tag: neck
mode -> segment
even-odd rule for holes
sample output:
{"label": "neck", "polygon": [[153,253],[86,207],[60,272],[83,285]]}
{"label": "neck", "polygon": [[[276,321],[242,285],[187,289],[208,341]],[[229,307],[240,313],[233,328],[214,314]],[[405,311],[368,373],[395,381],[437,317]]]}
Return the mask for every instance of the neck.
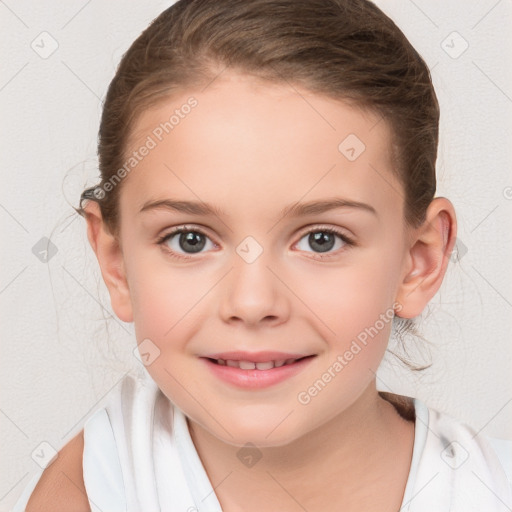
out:
{"label": "neck", "polygon": [[401,417],[393,405],[377,393],[374,380],[361,396],[347,409],[320,427],[284,446],[260,449],[262,456],[256,465],[249,467],[240,464],[236,455],[240,447],[226,444],[189,419],[189,429],[194,443],[208,475],[214,487],[222,481],[222,485],[215,490],[224,512],[259,510],[289,510],[293,500],[308,510],[333,509],[333,503],[343,504],[344,510],[359,510],[373,507],[384,512],[383,493],[388,496],[390,510],[400,508],[401,500],[409,472],[414,436],[414,423]]}

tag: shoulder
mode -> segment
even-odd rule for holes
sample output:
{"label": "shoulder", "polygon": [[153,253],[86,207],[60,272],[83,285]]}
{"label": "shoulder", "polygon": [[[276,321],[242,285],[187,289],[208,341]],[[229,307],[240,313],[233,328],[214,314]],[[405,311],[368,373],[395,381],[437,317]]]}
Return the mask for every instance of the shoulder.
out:
{"label": "shoulder", "polygon": [[[447,485],[444,495],[467,505],[473,506],[472,510],[495,510],[491,507],[500,506],[498,501],[512,504],[512,483],[510,463],[509,459],[512,446],[512,441],[488,437],[467,424],[446,413],[429,408],[425,449],[422,455],[424,470],[431,473],[434,469],[443,476],[441,486]],[[443,497],[443,492],[440,488],[436,494]],[[462,506],[453,510],[463,509]]]}
{"label": "shoulder", "polygon": [[506,463],[507,455],[512,445],[512,441],[498,440],[491,440],[467,424],[442,411],[429,407],[420,399],[414,397],[415,417],[415,437],[410,471],[403,499],[404,507],[414,499],[414,510],[418,512],[430,512],[434,510],[451,510],[455,512],[502,510],[503,503],[512,504],[512,490],[509,467]]}
{"label": "shoulder", "polygon": [[84,483],[83,476],[82,462],[84,443],[84,432],[83,430],[73,438],[59,451],[56,459],[45,469],[31,495],[26,507],[26,512],[37,512],[47,510],[67,512],[91,512]]}
{"label": "shoulder", "polygon": [[[468,424],[454,417],[450,414],[428,407],[428,429],[435,436],[429,436],[430,441],[435,441],[434,446],[442,448],[441,458],[451,459],[450,465],[455,465],[454,458],[461,464],[470,458],[480,457],[480,462],[489,466],[502,468],[510,481],[510,463],[508,459],[511,453],[512,445],[512,440],[494,438],[483,434],[481,431],[477,431]],[[421,407],[426,408],[423,403]],[[417,405],[417,410],[421,408]]]}
{"label": "shoulder", "polygon": [[486,442],[489,448],[493,450],[497,457],[500,462],[509,482],[512,487],[512,440],[508,439],[504,439],[487,436],[482,436],[484,441]]}

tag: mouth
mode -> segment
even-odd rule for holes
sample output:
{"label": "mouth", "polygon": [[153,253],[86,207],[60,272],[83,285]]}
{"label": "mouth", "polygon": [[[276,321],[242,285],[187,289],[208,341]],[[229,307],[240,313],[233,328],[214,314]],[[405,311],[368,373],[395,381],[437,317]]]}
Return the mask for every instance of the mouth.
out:
{"label": "mouth", "polygon": [[220,366],[226,366],[243,370],[270,370],[274,368],[279,368],[283,366],[290,365],[308,358],[314,357],[314,355],[310,355],[297,358],[291,358],[263,361],[237,360],[233,359],[211,358],[205,358],[212,362]]}
{"label": "mouth", "polygon": [[308,366],[317,354],[309,354],[311,355],[262,352],[260,353],[230,353],[216,354],[200,357],[212,374],[222,381],[236,387],[255,390],[275,385],[296,375]]}

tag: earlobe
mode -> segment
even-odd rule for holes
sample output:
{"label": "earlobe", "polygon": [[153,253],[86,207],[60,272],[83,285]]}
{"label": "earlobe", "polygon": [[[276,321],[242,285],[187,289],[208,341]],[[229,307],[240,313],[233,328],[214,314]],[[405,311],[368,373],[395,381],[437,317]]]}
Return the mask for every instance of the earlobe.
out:
{"label": "earlobe", "polygon": [[397,302],[401,304],[401,308],[397,316],[405,318],[412,318],[420,315],[426,306],[441,286],[456,239],[456,218],[453,206],[447,198],[435,198],[428,207],[425,222],[413,232],[404,267],[404,274],[397,295]]}
{"label": "earlobe", "polygon": [[104,224],[99,206],[95,201],[89,200],[84,208],[87,224],[87,234],[89,242],[98,260],[103,279],[108,289],[111,300],[112,307],[116,315],[124,322],[133,322],[133,316],[132,307],[121,247],[117,238],[111,234]]}

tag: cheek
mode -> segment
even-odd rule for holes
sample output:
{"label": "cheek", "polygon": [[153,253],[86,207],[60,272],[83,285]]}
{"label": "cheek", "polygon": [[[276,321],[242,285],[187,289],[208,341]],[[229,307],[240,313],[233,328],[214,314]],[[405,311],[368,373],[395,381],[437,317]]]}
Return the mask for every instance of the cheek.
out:
{"label": "cheek", "polygon": [[201,298],[206,295],[213,283],[205,282],[204,277],[193,272],[187,272],[182,269],[173,269],[161,261],[157,264],[149,259],[145,262],[141,257],[133,259],[129,274],[130,291],[133,307],[135,332],[138,343],[147,343],[139,347],[139,352],[150,352],[151,362],[145,368],[168,398],[177,403],[187,403],[188,395],[184,390],[183,385],[194,386],[198,376],[189,370],[190,356],[193,352],[188,342],[201,328],[202,322],[197,319],[203,305]]}
{"label": "cheek", "polygon": [[[294,290],[307,307],[308,316],[313,312],[321,329],[327,339],[333,339],[340,349],[349,341],[366,329],[374,325],[384,314],[388,319],[393,317],[393,305],[396,292],[399,266],[394,255],[387,255],[382,251],[369,252],[352,263],[343,267],[322,268],[315,271],[297,272],[294,278]],[[385,335],[385,330],[379,321],[378,325]]]}
{"label": "cheek", "polygon": [[[176,263],[169,263],[162,255],[144,255],[141,250],[139,254],[133,253],[132,257],[127,263],[127,270],[129,277],[130,296],[132,302],[135,328],[138,342],[148,338],[155,343],[163,354],[174,354],[174,358],[168,357],[166,364],[170,364],[187,347],[188,343],[201,328],[212,313],[212,293],[215,293],[215,285],[220,277],[207,266],[176,266]],[[189,352],[193,351],[191,346]]]}
{"label": "cheek", "polygon": [[372,258],[363,263],[325,273],[322,286],[311,287],[310,280],[303,280],[301,293],[308,299],[308,305],[313,312],[318,312],[317,327],[329,347],[316,372],[303,385],[296,395],[296,401],[301,409],[312,418],[312,427],[330,419],[338,412],[347,408],[353,403],[374,379],[387,347],[393,321],[394,285],[393,271],[389,271],[389,261],[384,261],[380,258]]}

